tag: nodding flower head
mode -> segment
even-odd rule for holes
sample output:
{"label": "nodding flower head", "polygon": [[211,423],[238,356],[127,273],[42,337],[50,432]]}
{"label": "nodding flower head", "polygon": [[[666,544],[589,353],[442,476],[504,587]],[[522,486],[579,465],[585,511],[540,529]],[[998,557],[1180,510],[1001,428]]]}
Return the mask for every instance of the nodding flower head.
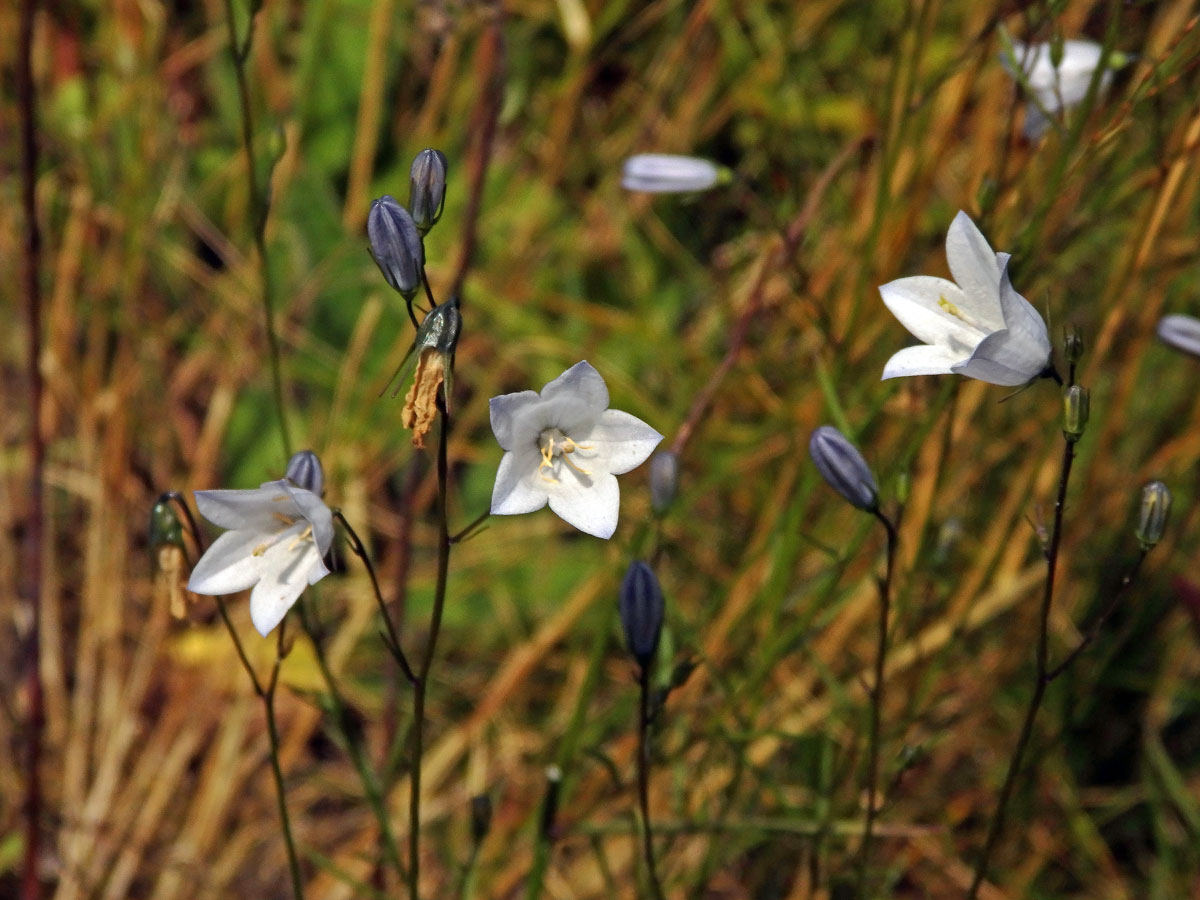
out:
{"label": "nodding flower head", "polygon": [[1008,273],[1009,254],[995,253],[967,214],[958,212],[945,238],[947,259],[954,281],[928,276],[905,277],[880,286],[881,299],[902,325],[924,343],[896,352],[885,365],[882,379],[915,375],[956,373],[997,385],[1020,386],[1050,371],[1051,347],[1045,323],[1031,304],[1012,287]]}

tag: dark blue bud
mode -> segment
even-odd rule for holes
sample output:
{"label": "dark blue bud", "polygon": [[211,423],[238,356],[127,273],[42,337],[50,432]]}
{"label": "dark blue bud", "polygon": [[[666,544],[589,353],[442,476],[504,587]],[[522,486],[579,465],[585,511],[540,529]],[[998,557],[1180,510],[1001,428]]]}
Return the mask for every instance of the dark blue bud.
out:
{"label": "dark blue bud", "polygon": [[809,446],[810,455],[816,467],[826,482],[846,500],[859,509],[873,512],[878,510],[878,491],[873,474],[858,449],[835,427],[826,425],[816,429],[811,436]]}
{"label": "dark blue bud", "polygon": [[648,668],[655,655],[661,634],[665,608],[664,599],[658,580],[649,566],[643,561],[633,561],[623,580],[620,594],[619,611],[628,649],[644,672]]}
{"label": "dark blue bud", "polygon": [[447,161],[445,155],[435,149],[425,149],[414,158],[410,171],[410,202],[409,207],[414,224],[421,234],[427,233],[440,218],[443,211],[445,197],[447,173]]}
{"label": "dark blue bud", "polygon": [[323,495],[324,483],[323,468],[315,452],[308,450],[302,450],[292,456],[287,466],[285,477],[297,486],[306,490],[319,497]]}
{"label": "dark blue bud", "polygon": [[372,255],[388,283],[397,291],[411,301],[421,285],[424,259],[424,253],[420,234],[409,213],[389,194],[372,202],[367,224],[368,234]]}

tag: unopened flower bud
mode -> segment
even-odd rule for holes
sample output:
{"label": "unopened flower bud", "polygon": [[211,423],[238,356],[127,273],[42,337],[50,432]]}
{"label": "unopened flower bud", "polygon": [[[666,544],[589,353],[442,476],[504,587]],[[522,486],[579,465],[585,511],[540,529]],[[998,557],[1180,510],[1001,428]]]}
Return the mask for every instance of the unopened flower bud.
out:
{"label": "unopened flower bud", "polygon": [[1075,365],[1079,362],[1083,355],[1085,347],[1081,332],[1075,326],[1071,326],[1066,329],[1064,336],[1064,350],[1067,361],[1070,365]]}
{"label": "unopened flower bud", "polygon": [[490,828],[493,810],[491,798],[489,794],[480,794],[472,797],[470,801],[472,838],[476,844],[480,843],[486,836]]}
{"label": "unopened flower bud", "polygon": [[1055,70],[1059,69],[1062,63],[1064,54],[1064,40],[1061,31],[1056,28],[1051,38],[1050,45],[1050,61]]}
{"label": "unopened flower bud", "polygon": [[563,776],[561,768],[557,765],[550,765],[545,769],[546,787],[540,817],[540,832],[542,837],[547,840],[553,840],[556,836],[556,824],[561,784]]}
{"label": "unopened flower bud", "polygon": [[812,460],[825,481],[846,500],[859,509],[873,512],[878,510],[878,490],[873,474],[858,449],[833,426],[825,425],[816,429],[810,438],[809,449]]}
{"label": "unopened flower bud", "polygon": [[665,154],[641,154],[630,157],[623,164],[622,185],[626,190],[657,193],[675,193],[707,190],[722,180],[722,170],[708,160],[688,156]]}
{"label": "unopened flower bud", "polygon": [[421,237],[410,214],[389,194],[373,201],[368,218],[367,227],[372,255],[388,283],[409,301],[415,296],[421,284],[424,259]]}
{"label": "unopened flower bud", "polygon": [[424,149],[414,158],[410,171],[410,199],[409,208],[412,219],[417,229],[422,235],[428,232],[441,217],[444,205],[447,174],[447,161],[445,155],[435,149]]}
{"label": "unopened flower bud", "polygon": [[294,454],[288,462],[285,477],[295,485],[308,491],[319,497],[323,496],[324,486],[323,468],[315,452],[308,450],[303,450]]}
{"label": "unopened flower bud", "polygon": [[1090,396],[1088,390],[1077,384],[1069,386],[1063,393],[1063,432],[1066,439],[1070,442],[1076,442],[1082,437],[1089,417],[1090,407]]}
{"label": "unopened flower bud", "polygon": [[677,491],[679,467],[678,457],[670,451],[664,450],[654,454],[650,461],[649,480],[652,510],[658,515],[664,514],[674,500]]}
{"label": "unopened flower bud", "polygon": [[626,573],[620,590],[619,611],[628,649],[643,671],[647,670],[656,652],[661,634],[665,608],[663,595],[658,581],[649,565],[639,560],[632,563]]}
{"label": "unopened flower bud", "polygon": [[180,548],[184,548],[183,527],[169,493],[158,498],[151,510],[149,525],[149,543],[152,550],[156,550],[164,545],[168,545]]}
{"label": "unopened flower bud", "polygon": [[1158,338],[1170,347],[1200,358],[1200,320],[1190,316],[1178,314],[1172,314],[1162,318],[1157,327]]}
{"label": "unopened flower bud", "polygon": [[1160,481],[1153,481],[1143,486],[1138,521],[1135,534],[1143,549],[1147,551],[1156,545],[1161,539],[1164,533],[1172,501],[1170,490]]}

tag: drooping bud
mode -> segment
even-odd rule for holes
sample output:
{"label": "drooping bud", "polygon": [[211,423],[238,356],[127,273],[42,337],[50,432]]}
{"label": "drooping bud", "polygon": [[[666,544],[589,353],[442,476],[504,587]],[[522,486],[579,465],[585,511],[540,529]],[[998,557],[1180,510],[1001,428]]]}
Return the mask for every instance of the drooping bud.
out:
{"label": "drooping bud", "polygon": [[183,526],[169,494],[164,494],[158,498],[151,510],[148,533],[150,548],[156,551],[164,545],[168,545],[184,549]]}
{"label": "drooping bud", "polygon": [[1088,390],[1077,384],[1069,386],[1063,393],[1063,432],[1066,440],[1073,443],[1078,441],[1083,435],[1090,414],[1090,396]]}
{"label": "drooping bud", "polygon": [[368,218],[367,227],[371,252],[382,273],[389,284],[410,302],[421,286],[424,258],[421,237],[411,216],[390,194],[373,201]]}
{"label": "drooping bud", "polygon": [[663,515],[673,501],[677,492],[679,467],[678,458],[672,451],[664,450],[654,454],[650,460],[649,479],[652,510],[658,515]]}
{"label": "drooping bud", "polygon": [[1200,320],[1190,316],[1178,314],[1172,314],[1162,318],[1157,327],[1157,332],[1159,339],[1169,346],[1175,349],[1191,355],[1200,357]]}
{"label": "drooping bud", "polygon": [[1137,526],[1135,534],[1144,551],[1148,551],[1160,541],[1164,533],[1172,501],[1169,489],[1160,481],[1153,481],[1143,486]]}
{"label": "drooping bud", "polygon": [[165,599],[171,615],[177,619],[184,619],[187,613],[188,597],[184,588],[187,578],[186,556],[182,525],[171,494],[163,494],[156,502],[151,510],[149,530],[149,542],[154,557],[156,597]]}
{"label": "drooping bud", "polygon": [[413,222],[420,234],[425,235],[441,217],[444,205],[447,175],[447,161],[445,155],[435,149],[424,149],[414,158],[410,171],[410,199],[409,208]]}
{"label": "drooping bud", "polygon": [[706,190],[729,177],[727,172],[708,160],[688,156],[665,154],[639,154],[625,160],[622,173],[622,185],[626,190],[656,193],[671,193],[690,192]]}
{"label": "drooping bud", "polygon": [[661,635],[665,609],[664,598],[658,581],[651,568],[644,562],[639,560],[631,563],[622,582],[619,604],[619,612],[628,650],[644,672],[648,669],[655,655]]}
{"label": "drooping bud", "polygon": [[1068,364],[1075,365],[1079,362],[1083,355],[1085,347],[1082,335],[1078,328],[1074,326],[1070,326],[1065,330],[1064,337],[1064,353]]}
{"label": "drooping bud", "polygon": [[493,811],[492,801],[489,794],[480,794],[472,797],[470,801],[471,830],[473,840],[477,845],[485,838],[490,828]]}
{"label": "drooping bud", "polygon": [[816,467],[826,482],[846,500],[854,506],[865,511],[876,512],[879,506],[878,490],[873,474],[858,449],[835,427],[826,425],[816,429],[811,436],[809,446],[810,455]]}
{"label": "drooping bud", "polygon": [[297,486],[306,490],[319,497],[323,496],[324,484],[323,468],[315,452],[308,450],[303,450],[294,454],[290,459],[284,476]]}

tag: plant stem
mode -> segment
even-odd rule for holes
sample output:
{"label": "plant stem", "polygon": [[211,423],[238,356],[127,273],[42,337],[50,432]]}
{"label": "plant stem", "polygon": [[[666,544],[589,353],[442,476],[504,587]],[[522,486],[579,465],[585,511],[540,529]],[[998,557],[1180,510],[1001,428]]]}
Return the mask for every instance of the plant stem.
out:
{"label": "plant stem", "polygon": [[243,151],[246,157],[248,188],[255,246],[259,260],[262,283],[262,302],[274,398],[285,458],[290,458],[292,445],[286,415],[279,346],[274,324],[273,283],[267,250],[265,233],[269,207],[260,189],[254,150],[252,111],[245,65],[253,37],[253,14],[249,21],[245,40],[239,43],[234,16],[233,0],[224,0],[230,54],[235,71],[241,115]]}
{"label": "plant stem", "polygon": [[398,633],[382,596],[381,591],[373,565],[363,543],[340,510],[335,510],[334,517],[342,526],[350,540],[352,550],[364,564],[370,579],[377,604],[386,627],[387,633],[384,637],[385,645],[401,668],[410,683],[415,683],[416,677],[402,649]]}
{"label": "plant stem", "polygon": [[1149,551],[1147,547],[1142,547],[1137,558],[1130,570],[1124,577],[1109,603],[1080,642],[1061,662],[1048,672],[1047,681],[1052,682],[1061,676],[1092,643],[1099,634],[1103,626],[1116,609],[1136,577]]}
{"label": "plant stem", "polygon": [[[257,676],[230,618],[227,607],[222,597],[216,595],[215,599],[219,614],[233,642],[240,661],[250,679],[256,694],[263,702],[270,746],[270,757],[276,793],[277,804],[288,858],[294,899],[303,900],[303,883],[286,803],[285,785],[279,759],[279,738],[274,709],[274,697],[283,656],[284,623],[279,626],[276,658],[269,683],[264,686]],[[194,531],[193,536],[202,550],[199,533]],[[177,504],[186,509],[186,505],[176,499]],[[190,509],[187,516],[191,520]]]}
{"label": "plant stem", "polygon": [[975,900],[987,872],[989,861],[1002,832],[1006,813],[1024,757],[1032,736],[1034,723],[1050,680],[1048,658],[1048,631],[1062,531],[1064,510],[1068,484],[1075,453],[1075,440],[1065,440],[1060,477],[1055,507],[1053,529],[1046,555],[1048,569],[1039,617],[1039,625],[1036,648],[1036,667],[1034,687],[991,821],[983,849],[975,869],[973,879],[966,896],[968,900]]}
{"label": "plant stem", "polygon": [[36,900],[42,895],[38,870],[41,853],[41,753],[45,720],[44,695],[40,669],[41,657],[43,534],[44,443],[41,428],[43,381],[40,367],[41,345],[40,230],[37,219],[35,190],[38,164],[36,90],[32,67],[33,31],[37,0],[24,0],[20,8],[17,74],[21,153],[21,201],[25,231],[22,275],[27,317],[26,361],[28,386],[29,452],[29,506],[23,550],[23,591],[30,608],[30,621],[23,654],[29,707],[24,759],[26,786],[24,801],[25,833],[21,896],[25,900]]}
{"label": "plant stem", "polygon": [[649,786],[650,764],[649,736],[650,714],[649,704],[650,698],[650,673],[648,667],[640,670],[639,684],[640,688],[638,745],[638,764],[637,769],[639,804],[642,818],[642,849],[652,896],[657,900],[663,900],[663,893],[657,872],[654,853],[652,827],[649,809]]}
{"label": "plant stem", "polygon": [[331,670],[317,628],[310,618],[307,609],[302,606],[300,610],[302,626],[314,649],[314,654],[328,690],[335,722],[345,742],[348,753],[361,781],[367,801],[379,823],[384,853],[401,878],[405,876],[405,868],[401,859],[396,839],[391,827],[389,815],[377,775],[371,768],[360,739],[346,725],[346,704],[342,698]]}
{"label": "plant stem", "polygon": [[887,558],[885,576],[879,583],[879,621],[873,680],[870,699],[870,716],[867,785],[867,808],[862,841],[859,854],[856,897],[862,900],[866,895],[874,823],[877,812],[877,788],[879,764],[880,729],[884,692],[884,682],[890,610],[890,599],[897,541],[897,530],[891,520],[879,510],[873,512],[887,532]]}
{"label": "plant stem", "polygon": [[280,668],[284,657],[283,646],[285,625],[281,623],[278,630],[277,653],[270,680],[265,691],[260,689],[259,693],[264,705],[270,745],[270,758],[276,789],[277,802],[286,849],[295,900],[303,900],[304,896],[302,876],[287,809],[285,787],[279,756],[279,738],[274,707],[274,701]]}
{"label": "plant stem", "polygon": [[410,900],[419,900],[420,795],[424,732],[424,715],[426,694],[444,609],[451,543],[447,520],[448,468],[448,434],[450,426],[450,417],[442,404],[437,463],[438,494],[437,499],[438,541],[437,580],[427,647],[414,683],[414,715],[410,780],[410,823],[409,842],[410,848],[409,885]]}

